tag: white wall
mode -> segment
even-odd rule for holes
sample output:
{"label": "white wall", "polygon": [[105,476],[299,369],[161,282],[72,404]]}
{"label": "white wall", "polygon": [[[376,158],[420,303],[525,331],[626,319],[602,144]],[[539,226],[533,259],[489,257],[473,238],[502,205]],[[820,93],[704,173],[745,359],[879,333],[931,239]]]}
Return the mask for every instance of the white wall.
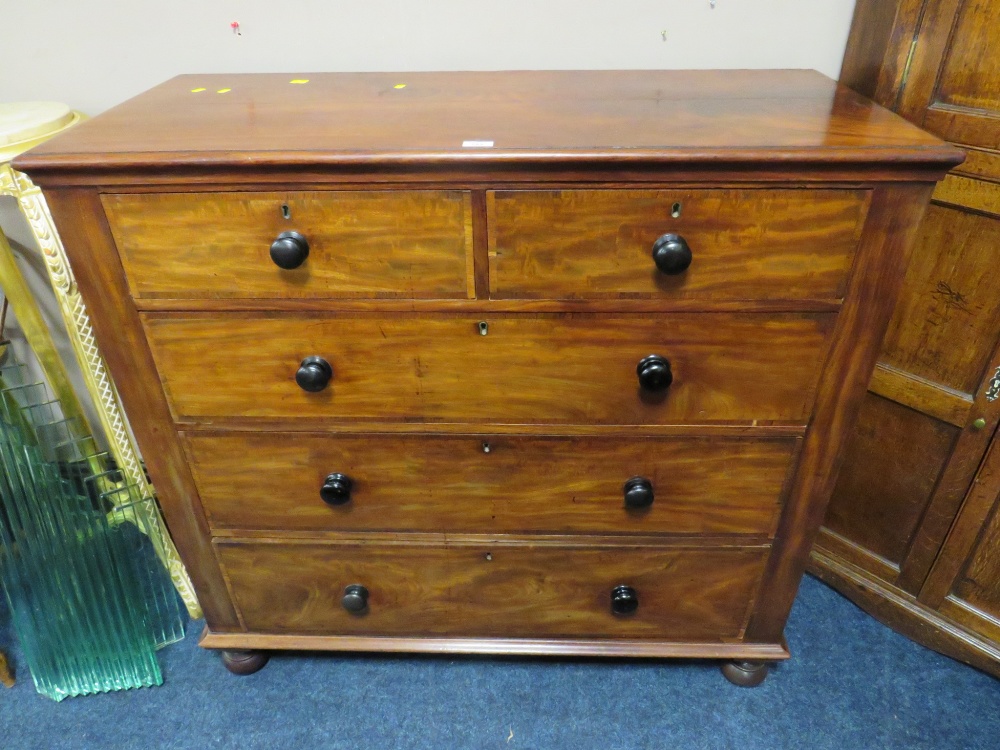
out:
{"label": "white wall", "polygon": [[[0,0],[0,102],[53,99],[94,115],[179,73],[488,69],[811,68],[837,78],[853,12],[854,0],[715,0],[649,0],[217,0],[174,0],[170,3],[139,0]],[[0,227],[15,240],[25,274],[41,300],[46,316],[58,322],[58,309],[48,291],[43,264],[33,252],[31,237],[11,200],[0,200]],[[9,332],[23,361],[28,352],[15,329]],[[61,351],[71,352],[64,334],[57,334]],[[239,21],[242,35],[233,34],[230,22]]]}
{"label": "white wall", "polygon": [[[146,0],[30,0],[0,4],[3,53],[0,57],[0,101],[57,100],[93,115],[179,73],[230,72],[306,72],[356,70],[719,68],[813,68],[837,78],[855,0],[716,0],[714,9],[710,0],[354,0],[178,0],[156,3]],[[239,21],[242,35],[232,33],[230,22]]]}

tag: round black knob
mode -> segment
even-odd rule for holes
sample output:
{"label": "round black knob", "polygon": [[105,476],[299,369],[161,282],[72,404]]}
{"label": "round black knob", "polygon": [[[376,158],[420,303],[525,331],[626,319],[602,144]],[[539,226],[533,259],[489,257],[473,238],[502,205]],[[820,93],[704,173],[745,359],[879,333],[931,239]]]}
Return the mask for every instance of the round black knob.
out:
{"label": "round black knob", "polygon": [[270,247],[270,256],[274,263],[281,268],[288,270],[295,269],[304,263],[309,253],[309,243],[303,235],[294,231],[287,231],[279,234]]}
{"label": "round black knob", "polygon": [[687,243],[680,235],[673,233],[668,233],[659,237],[652,246],[652,256],[657,267],[662,273],[669,275],[675,275],[683,273],[690,265],[692,261],[692,253]]}
{"label": "round black knob", "polygon": [[295,375],[296,383],[304,390],[310,392],[317,392],[322,391],[333,377],[333,371],[331,366],[323,357],[311,356],[303,360]]}
{"label": "round black knob", "polygon": [[341,601],[345,610],[355,614],[359,614],[365,611],[367,607],[369,592],[365,586],[358,584],[354,584],[346,587]]}
{"label": "round black knob", "polygon": [[639,603],[637,593],[632,587],[625,585],[619,585],[612,590],[611,595],[611,608],[614,613],[620,615],[626,615],[635,612]]}
{"label": "round black knob", "polygon": [[341,505],[350,501],[353,482],[348,476],[340,473],[332,473],[327,476],[325,481],[320,490],[320,495],[323,501],[330,505]]}
{"label": "round black knob", "polygon": [[652,505],[654,498],[654,493],[652,483],[647,479],[643,477],[633,477],[626,481],[623,488],[624,496],[624,503],[627,508],[646,508]]}
{"label": "round black knob", "polygon": [[643,389],[651,391],[662,391],[669,387],[673,381],[673,377],[669,360],[659,355],[649,355],[638,362],[636,371],[640,385]]}

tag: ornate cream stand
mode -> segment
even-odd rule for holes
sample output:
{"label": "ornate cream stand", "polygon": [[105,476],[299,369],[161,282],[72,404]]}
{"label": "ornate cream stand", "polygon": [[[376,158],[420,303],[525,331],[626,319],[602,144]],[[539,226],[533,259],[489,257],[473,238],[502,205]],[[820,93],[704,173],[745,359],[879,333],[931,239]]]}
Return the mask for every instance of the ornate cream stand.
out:
{"label": "ornate cream stand", "polygon": [[[136,484],[146,501],[142,505],[141,517],[134,519],[151,540],[192,617],[201,618],[201,609],[186,571],[167,532],[123,413],[117,391],[107,372],[104,361],[96,345],[87,311],[77,289],[76,282],[43,195],[27,176],[13,169],[9,163],[15,156],[85,119],[81,114],[56,103],[20,103],[16,104],[0,104],[0,194],[15,197],[42,253],[52,286],[74,350],[112,453],[128,482]],[[59,360],[48,335],[34,336],[26,330],[31,344],[52,382],[51,368],[45,365]],[[0,282],[9,297],[22,285],[1,277]],[[26,306],[34,307],[33,301],[10,299],[15,311]],[[7,270],[14,269],[12,258],[4,258],[4,276],[8,276]],[[53,388],[62,399],[65,389],[53,382]],[[10,253],[6,243],[1,243],[0,252]],[[71,393],[65,403],[76,403]]]}

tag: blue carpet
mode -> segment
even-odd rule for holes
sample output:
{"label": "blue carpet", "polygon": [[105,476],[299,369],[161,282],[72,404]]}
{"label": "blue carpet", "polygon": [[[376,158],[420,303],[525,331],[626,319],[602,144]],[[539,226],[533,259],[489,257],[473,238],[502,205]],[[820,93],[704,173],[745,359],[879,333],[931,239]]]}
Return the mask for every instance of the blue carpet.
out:
{"label": "blue carpet", "polygon": [[[201,623],[190,623],[188,638],[160,652],[166,683],[161,687],[70,699],[57,703],[36,694],[26,672],[13,690],[0,690],[0,747],[4,750],[78,750],[98,748],[383,749],[560,748],[614,750],[632,748],[800,748],[836,750],[914,748],[993,750],[1000,748],[1000,681],[925,649],[888,630],[817,580],[806,578],[787,629],[793,659],[777,667],[759,689],[735,688],[710,663],[391,656],[279,655],[262,671],[244,679],[227,673],[214,655],[195,646]],[[0,614],[0,645],[19,659],[5,612]]]}

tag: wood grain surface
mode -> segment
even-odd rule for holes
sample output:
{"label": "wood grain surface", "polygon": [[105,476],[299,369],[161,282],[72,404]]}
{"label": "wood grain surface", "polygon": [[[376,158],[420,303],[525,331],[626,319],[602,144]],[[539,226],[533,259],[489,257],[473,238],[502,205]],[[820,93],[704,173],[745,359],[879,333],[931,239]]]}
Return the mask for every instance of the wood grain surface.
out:
{"label": "wood grain surface", "polygon": [[953,605],[949,615],[955,617],[955,609],[965,608],[968,612],[961,619],[995,642],[1000,642],[1000,440],[994,439],[986,453],[963,505],[920,592],[920,600],[928,606],[939,607],[947,600]]}
{"label": "wood grain surface", "polygon": [[[889,162],[923,167],[940,175],[962,155],[891,113],[812,70],[608,71],[337,73],[298,74],[308,85],[290,85],[291,75],[229,74],[179,76],[48,142],[18,160],[17,167],[45,182],[54,173],[85,169],[92,174],[126,167],[132,170],[234,170],[262,175],[269,167],[351,169],[361,165],[464,165],[479,169],[488,164],[529,165],[672,162],[709,170],[736,161],[786,168],[838,163],[882,168]],[[469,141],[492,141],[490,148],[463,147]]]}
{"label": "wood grain surface", "polygon": [[880,99],[916,124],[961,146],[968,157],[937,185],[921,226],[875,374],[868,395],[823,528],[814,548],[812,569],[878,619],[926,646],[1000,676],[1000,542],[995,505],[1000,484],[989,485],[989,463],[995,460],[1000,403],[984,397],[1000,362],[1000,272],[996,251],[1000,238],[1000,103],[995,48],[1000,39],[1000,3],[951,0],[858,0],[852,39],[871,38],[871,19],[880,18],[885,44],[848,45],[843,71],[853,71],[845,83],[864,92],[865,80],[879,79]]}
{"label": "wood grain surface", "polygon": [[887,364],[880,363],[876,367],[868,389],[873,393],[918,411],[923,412],[937,420],[961,427],[967,423],[974,401],[971,395],[942,386],[919,376],[895,368]]}
{"label": "wood grain surface", "polygon": [[914,46],[909,78],[900,98],[900,113],[948,141],[996,151],[1000,145],[1000,99],[997,94],[1000,77],[991,53],[1000,39],[1000,9],[987,2],[969,3],[962,0],[928,0],[924,8],[919,41]]}
{"label": "wood grain surface", "polygon": [[[997,290],[996,249],[1000,244],[1000,221],[977,212],[931,205],[922,224],[901,294],[883,344],[883,360],[895,368],[914,374],[934,384],[967,394],[975,393],[998,339],[997,331],[1000,326],[1000,294]],[[956,346],[956,342],[967,342],[973,345]]]}
{"label": "wood grain surface", "polygon": [[[342,297],[473,298],[471,202],[467,191],[333,191],[302,192],[106,194],[101,198],[135,298],[166,298],[187,297],[231,299]],[[280,269],[269,257],[270,244],[283,232],[293,230],[303,235],[309,243],[309,257],[297,269]],[[284,219],[283,206],[291,216]]]}
{"label": "wood grain surface", "polygon": [[[657,317],[575,315],[569,316],[485,316],[481,318],[401,315],[393,316],[250,315],[144,314],[143,319],[166,392],[178,419],[289,417],[304,427],[309,419],[402,420],[419,422],[652,424],[769,421],[801,423],[809,416],[834,317],[830,314],[677,314]],[[675,380],[665,394],[650,394],[639,387],[635,366],[645,356],[658,353],[671,361]],[[333,381],[319,394],[300,390],[293,379],[301,361],[308,356],[323,356],[333,368]],[[488,335],[480,335],[478,322],[487,322]]]}
{"label": "wood grain surface", "polygon": [[[181,76],[52,140],[16,162],[45,188],[170,526],[206,611],[210,645],[229,648],[306,647],[511,653],[784,658],[783,630],[903,277],[908,250],[935,180],[963,158],[960,152],[818,74],[805,71],[602,71],[576,72],[318,74],[299,86],[283,75]],[[653,275],[649,244],[671,228],[685,235],[696,255],[689,273],[666,283]],[[286,274],[268,264],[271,235],[286,229],[305,232],[315,244],[303,270]],[[641,390],[635,364],[654,352],[671,360],[675,382],[664,395]],[[651,510],[633,516],[622,509],[621,485],[632,474],[650,474],[657,495]],[[317,496],[324,474],[339,470],[358,479],[349,507],[328,509]],[[334,379],[322,393],[305,393],[294,383],[296,368],[309,355],[328,359]],[[628,618],[610,613],[610,591],[622,583],[638,590],[639,611]],[[340,605],[344,587],[358,582],[371,590],[368,613],[351,616]],[[955,364],[956,379],[975,366],[972,359]],[[882,13],[871,42],[887,36]]]}
{"label": "wood grain surface", "polygon": [[89,344],[99,346],[143,453],[143,460],[155,483],[157,497],[176,547],[188,572],[208,624],[219,629],[230,629],[239,625],[238,617],[230,598],[211,544],[208,528],[185,456],[171,417],[138,316],[129,296],[125,277],[96,190],[57,190],[46,193],[47,203],[61,231],[67,236],[66,248],[81,293],[87,301],[87,311],[92,317],[94,339]]}
{"label": "wood grain surface", "polygon": [[842,84],[890,109],[894,107],[898,96],[898,89],[905,77],[911,50],[911,43],[918,28],[925,0],[898,0],[892,3],[881,0],[859,0],[856,4],[839,80]]}
{"label": "wood grain surface", "polygon": [[[781,493],[798,439],[679,438],[665,439],[529,437],[494,435],[437,436],[189,433],[184,438],[203,504],[213,529],[360,530],[490,533],[527,532],[709,534],[773,534],[780,508]],[[654,486],[653,506],[640,510],[626,509],[623,500],[623,483],[634,475],[647,478]],[[318,494],[327,474],[336,472],[348,475],[354,484],[349,503],[329,507]],[[247,456],[253,456],[253,471],[247,471]]]}
{"label": "wood grain surface", "polygon": [[917,526],[921,522],[929,499],[938,483],[947,458],[959,430],[954,426],[924,417],[919,412],[869,393],[865,399],[854,431],[846,449],[844,470],[838,479],[824,523],[826,527],[898,567],[904,559]]}
{"label": "wood grain surface", "polygon": [[[843,293],[867,207],[867,191],[793,190],[672,190],[614,190],[498,191],[488,193],[489,218],[490,288],[492,298],[700,298],[714,300],[840,299]],[[667,275],[658,271],[650,254],[654,241],[665,233],[679,233],[691,247],[693,262],[683,274]]]}
{"label": "wood grain surface", "polygon": [[[248,630],[277,633],[486,636],[491,637],[584,637],[739,640],[768,551],[764,548],[696,549],[575,549],[506,545],[423,545],[379,547],[347,545],[216,542],[216,547]],[[639,607],[631,616],[614,615],[610,608],[610,592],[618,585],[631,585],[638,593]],[[345,611],[340,601],[346,586],[359,583],[369,589],[368,611],[361,616]]]}
{"label": "wood grain surface", "polygon": [[747,629],[748,638],[771,642],[781,635],[816,537],[823,520],[850,436],[879,353],[879,345],[887,327],[900,290],[914,240],[930,197],[931,185],[884,186],[874,193],[854,270],[853,280],[838,318],[830,354],[820,382],[813,417],[803,444],[796,475],[777,533],[757,608]]}
{"label": "wood grain surface", "polygon": [[482,637],[344,636],[215,631],[206,628],[199,641],[200,647],[212,649],[302,650],[367,652],[449,654],[516,655],[652,658],[725,659],[763,661],[781,661],[789,658],[790,654],[784,641],[778,643],[720,642],[707,641],[552,638],[486,638]]}

